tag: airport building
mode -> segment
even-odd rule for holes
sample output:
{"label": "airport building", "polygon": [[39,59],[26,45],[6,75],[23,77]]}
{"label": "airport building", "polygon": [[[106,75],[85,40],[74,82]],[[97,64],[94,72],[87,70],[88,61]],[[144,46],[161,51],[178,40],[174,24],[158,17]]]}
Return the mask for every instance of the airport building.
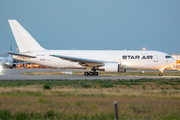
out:
{"label": "airport building", "polygon": [[170,54],[175,60],[176,58],[176,64],[171,67],[171,69],[178,70],[180,69],[180,53],[173,53],[175,54]]}
{"label": "airport building", "polygon": [[41,65],[37,64],[29,63],[22,64],[24,63],[20,64],[18,64],[16,68],[17,69],[56,69],[58,68],[53,68]]}

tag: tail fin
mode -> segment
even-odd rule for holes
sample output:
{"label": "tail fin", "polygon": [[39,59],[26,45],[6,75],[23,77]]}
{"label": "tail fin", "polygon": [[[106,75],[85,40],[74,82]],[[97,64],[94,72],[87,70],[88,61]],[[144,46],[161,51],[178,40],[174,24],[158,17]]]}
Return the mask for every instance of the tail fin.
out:
{"label": "tail fin", "polygon": [[44,48],[39,45],[36,41],[22,26],[15,20],[8,20],[9,23],[15,39],[19,49],[20,53],[26,52],[37,51],[41,50],[45,50]]}

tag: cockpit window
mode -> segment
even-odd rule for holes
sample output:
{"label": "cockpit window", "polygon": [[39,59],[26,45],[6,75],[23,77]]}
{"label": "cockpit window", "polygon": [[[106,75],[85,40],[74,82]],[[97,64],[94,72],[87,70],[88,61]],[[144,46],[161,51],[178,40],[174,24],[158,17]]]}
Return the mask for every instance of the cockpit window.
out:
{"label": "cockpit window", "polygon": [[168,55],[164,57],[168,58],[172,58],[172,56]]}

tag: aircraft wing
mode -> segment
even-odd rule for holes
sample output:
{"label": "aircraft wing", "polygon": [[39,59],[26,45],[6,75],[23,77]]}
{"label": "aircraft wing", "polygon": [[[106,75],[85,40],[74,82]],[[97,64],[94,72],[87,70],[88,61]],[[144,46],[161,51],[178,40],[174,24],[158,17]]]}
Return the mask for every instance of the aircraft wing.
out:
{"label": "aircraft wing", "polygon": [[14,65],[12,64],[14,63],[7,62],[3,63],[8,66]]}
{"label": "aircraft wing", "polygon": [[9,65],[10,66],[16,64],[16,65],[21,64],[30,64],[30,62],[15,62],[11,63],[9,62],[5,62],[5,65]]}
{"label": "aircraft wing", "polygon": [[7,52],[7,54],[19,56],[24,57],[32,58],[36,58],[36,56],[33,56],[21,54],[17,53]]}
{"label": "aircraft wing", "polygon": [[48,55],[51,56],[61,58],[61,59],[66,60],[73,62],[78,62],[80,65],[85,66],[98,67],[104,65],[104,63],[105,61],[96,60],[90,59],[81,58],[75,57],[66,56],[58,55]]}

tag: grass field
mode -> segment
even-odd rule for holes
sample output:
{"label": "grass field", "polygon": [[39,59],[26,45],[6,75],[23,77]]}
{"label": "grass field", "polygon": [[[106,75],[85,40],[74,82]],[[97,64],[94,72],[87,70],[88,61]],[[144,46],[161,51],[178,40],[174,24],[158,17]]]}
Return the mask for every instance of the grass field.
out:
{"label": "grass field", "polygon": [[[0,119],[14,119],[18,120],[23,119],[52,119],[75,120],[114,120],[114,107],[113,102],[116,101],[118,102],[118,108],[119,118],[127,120],[131,119],[134,120],[140,120],[138,119],[146,120],[150,116],[154,120],[180,120],[180,79],[140,79],[136,80],[74,80],[58,80],[20,81],[16,80],[8,81],[0,81]],[[44,89],[44,86],[49,86],[51,89]]]}
{"label": "grass field", "polygon": [[[147,72],[143,73],[139,72],[133,72],[117,73],[111,73],[103,72],[99,72],[99,75],[104,76],[159,76],[159,72]],[[30,75],[64,75],[66,74],[60,72],[60,71],[58,72],[33,72],[27,73]],[[165,72],[164,71],[163,76],[180,76],[180,72]],[[73,75],[84,75],[84,72],[78,71],[73,71],[73,73],[72,71]],[[25,74],[27,74],[26,72]]]}

